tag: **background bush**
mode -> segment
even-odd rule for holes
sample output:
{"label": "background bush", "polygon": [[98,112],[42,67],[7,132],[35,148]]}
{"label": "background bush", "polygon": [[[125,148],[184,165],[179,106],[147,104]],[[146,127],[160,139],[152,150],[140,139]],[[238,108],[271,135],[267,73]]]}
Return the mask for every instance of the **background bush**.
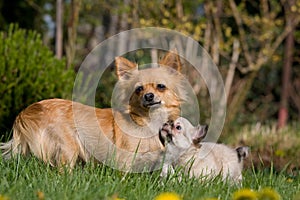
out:
{"label": "background bush", "polygon": [[292,123],[285,127],[279,130],[277,128],[277,124],[272,122],[266,125],[262,125],[261,123],[252,124],[248,124],[241,127],[241,126],[236,125],[233,131],[227,137],[221,136],[221,140],[225,143],[233,147],[242,146],[250,146],[250,157],[245,160],[245,168],[249,168],[249,169],[253,167],[260,170],[267,169],[271,169],[277,172],[286,172],[291,175],[299,175],[300,163],[300,145],[300,123]]}
{"label": "background bush", "polygon": [[10,26],[7,32],[0,32],[0,96],[1,100],[0,107],[0,132],[3,136],[4,131],[10,130],[13,122],[17,114],[23,109],[32,103],[47,98],[71,98],[73,84],[75,76],[73,69],[66,70],[66,61],[56,59],[51,51],[48,47],[44,46],[40,35],[33,31],[29,31],[18,28],[15,24]]}

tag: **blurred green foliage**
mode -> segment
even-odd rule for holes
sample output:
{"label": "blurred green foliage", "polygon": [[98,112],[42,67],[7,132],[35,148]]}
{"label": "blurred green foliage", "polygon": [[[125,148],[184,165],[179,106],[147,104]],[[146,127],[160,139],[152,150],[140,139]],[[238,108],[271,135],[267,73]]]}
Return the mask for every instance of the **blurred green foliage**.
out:
{"label": "blurred green foliage", "polygon": [[39,32],[46,31],[48,25],[45,23],[44,16],[49,13],[46,5],[50,6],[49,2],[50,3],[55,3],[55,1],[41,0],[14,0],[12,1],[0,1],[0,30],[2,31],[7,29],[11,23],[18,23],[19,27],[26,29],[33,29]]}
{"label": "blurred green foliage", "polygon": [[299,172],[300,166],[300,145],[299,147],[300,139],[300,127],[299,123],[295,122],[291,123],[287,126],[279,130],[277,128],[277,124],[273,122],[264,124],[260,123],[253,124],[249,124],[241,126],[236,123],[231,133],[225,136],[223,134],[219,140],[224,143],[234,147],[241,146],[245,145],[250,147],[251,153],[250,158],[245,160],[245,168],[265,169],[266,168],[272,169],[273,168],[276,172],[285,171],[290,174],[294,174]]}
{"label": "blurred green foliage", "polygon": [[47,98],[71,98],[73,84],[75,76],[73,69],[66,70],[66,63],[64,59],[60,60],[56,59],[51,51],[42,43],[41,36],[34,31],[29,31],[18,28],[19,27],[11,24],[7,32],[0,32],[0,94],[1,98],[0,111],[0,129],[1,131],[10,129],[14,119],[20,111],[32,103]]}
{"label": "blurred green foliage", "polygon": [[[293,19],[295,46],[293,56],[293,64],[290,82],[288,105],[289,121],[299,121],[300,117],[300,52],[299,48],[300,40],[300,0],[290,1],[263,0],[259,1],[244,0],[212,1],[197,0],[191,1],[187,0],[177,1],[173,0],[161,1],[142,1],[138,0],[124,1],[115,0],[103,1],[80,0],[79,12],[79,19],[77,27],[71,27],[77,30],[77,36],[76,40],[68,35],[68,30],[73,19],[73,15],[77,14],[73,6],[79,1],[63,1],[63,19],[64,47],[73,42],[76,49],[76,57],[69,58],[77,70],[88,53],[102,41],[122,31],[134,28],[151,27],[158,27],[170,29],[181,32],[199,42],[211,57],[218,67],[225,82],[230,79],[228,75],[233,71],[233,80],[229,82],[227,116],[225,127],[233,127],[235,123],[240,124],[251,123],[259,121],[265,123],[276,120],[278,116],[278,111],[280,106],[282,86],[282,76],[285,63],[284,56],[290,54],[284,50],[286,33],[284,33],[288,28],[287,19]],[[56,1],[50,0],[0,1],[0,30],[8,27],[10,22],[17,22],[22,28],[33,29],[43,34],[43,43],[54,50],[55,38]],[[109,107],[113,87],[117,80],[113,66],[102,75],[95,97],[97,107]],[[195,92],[198,98],[202,118],[208,123],[210,119],[210,97],[205,84],[193,74],[194,70],[187,70],[187,76],[193,88],[202,88]],[[147,55],[140,51],[136,51],[127,59],[137,62],[140,66],[151,61],[151,56]],[[94,80],[84,79],[82,84],[88,90],[80,91],[87,98],[94,91],[90,91],[89,82]],[[234,53],[238,52],[237,61],[232,60]],[[114,49],[119,49],[123,43],[119,43]],[[238,41],[239,47],[234,50],[234,46]],[[234,67],[231,72],[230,63]],[[68,52],[65,48],[64,53]]]}

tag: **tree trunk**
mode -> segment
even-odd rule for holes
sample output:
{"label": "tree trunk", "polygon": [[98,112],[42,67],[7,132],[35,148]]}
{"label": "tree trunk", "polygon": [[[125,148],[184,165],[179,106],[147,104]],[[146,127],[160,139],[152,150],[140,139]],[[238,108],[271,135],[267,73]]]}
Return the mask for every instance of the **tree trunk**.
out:
{"label": "tree trunk", "polygon": [[67,59],[67,68],[70,68],[71,66],[74,61],[76,50],[75,46],[76,42],[77,34],[77,27],[79,15],[80,6],[81,4],[81,0],[72,0],[71,3],[71,8],[68,24],[68,41],[66,49]]}
{"label": "tree trunk", "polygon": [[[126,37],[128,36],[124,34],[120,36],[120,40],[118,46],[118,55],[122,55],[122,51],[123,52],[127,51],[128,45],[128,40],[130,39]],[[128,11],[125,9],[124,9],[122,15],[121,16],[120,27],[120,31],[125,31],[129,29],[128,18]],[[130,1],[128,0],[123,0],[123,2],[124,8],[130,5]]]}
{"label": "tree trunk", "polygon": [[[287,123],[288,117],[288,108],[289,90],[291,75],[291,69],[293,61],[294,38],[294,28],[287,36],[284,47],[284,57],[282,79],[281,97],[279,110],[278,117],[278,123],[277,125],[279,129],[285,127]],[[289,1],[285,2],[284,1],[284,6],[286,22],[287,26],[291,26],[292,28],[292,20],[291,7],[296,3],[292,0]]]}
{"label": "tree trunk", "polygon": [[55,47],[55,54],[58,59],[60,59],[62,58],[63,48],[63,1],[61,0],[57,0],[56,3],[56,30]]}
{"label": "tree trunk", "polygon": [[226,119],[226,123],[224,132],[227,133],[230,128],[230,126],[233,121],[237,115],[245,101],[250,90],[257,75],[258,71],[251,71],[250,74],[245,77],[239,85],[236,94],[234,94],[233,98],[228,106],[227,114]]}

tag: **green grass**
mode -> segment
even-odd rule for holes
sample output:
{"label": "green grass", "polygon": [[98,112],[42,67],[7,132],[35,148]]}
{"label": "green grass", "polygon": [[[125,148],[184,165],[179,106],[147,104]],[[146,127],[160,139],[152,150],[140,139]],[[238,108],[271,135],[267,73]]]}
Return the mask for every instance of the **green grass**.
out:
{"label": "green grass", "polygon": [[128,174],[94,163],[89,163],[84,166],[78,166],[70,173],[62,173],[58,170],[49,166],[34,158],[21,158],[7,161],[0,160],[0,175],[1,179],[0,186],[0,195],[6,196],[10,199],[39,199],[37,193],[41,191],[44,195],[45,199],[82,199],[86,200],[103,199],[114,199],[113,197],[129,200],[136,199],[153,199],[159,194],[165,192],[174,192],[180,195],[187,200],[208,198],[231,199],[234,192],[242,188],[247,188],[255,190],[259,190],[267,187],[276,190],[282,197],[282,199],[297,199],[297,192],[300,197],[300,173],[289,176],[283,172],[275,174],[272,170],[259,171],[255,172],[250,169],[244,170],[244,179],[241,186],[237,186],[226,182],[222,182],[219,178],[209,181],[201,182],[199,180],[183,177],[180,183],[176,177],[160,178],[158,171],[152,173]]}

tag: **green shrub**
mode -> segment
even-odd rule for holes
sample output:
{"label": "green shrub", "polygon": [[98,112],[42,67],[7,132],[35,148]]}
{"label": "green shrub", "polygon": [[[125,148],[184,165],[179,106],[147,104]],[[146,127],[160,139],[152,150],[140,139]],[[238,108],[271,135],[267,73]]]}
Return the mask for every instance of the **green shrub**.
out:
{"label": "green shrub", "polygon": [[0,94],[1,98],[0,105],[0,130],[2,134],[4,130],[9,130],[17,114],[23,109],[34,102],[48,98],[71,98],[73,85],[75,74],[72,69],[66,71],[66,63],[64,59],[60,60],[56,59],[51,51],[42,43],[41,36],[34,31],[28,31],[23,29],[19,29],[16,25],[10,25],[8,32],[0,32]]}

